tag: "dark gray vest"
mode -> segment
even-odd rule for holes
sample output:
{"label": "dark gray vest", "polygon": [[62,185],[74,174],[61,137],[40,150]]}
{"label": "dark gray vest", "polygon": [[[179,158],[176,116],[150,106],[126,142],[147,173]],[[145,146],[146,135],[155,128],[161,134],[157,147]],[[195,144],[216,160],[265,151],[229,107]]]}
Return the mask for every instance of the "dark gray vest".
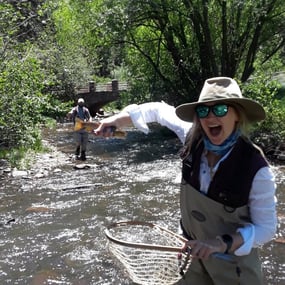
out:
{"label": "dark gray vest", "polygon": [[[242,138],[239,138],[236,144],[226,160],[221,163],[210,184],[207,195],[210,198],[220,203],[229,208],[236,208],[247,204],[253,179],[259,169],[268,165],[267,161],[257,148]],[[202,153],[205,147],[202,142],[198,146],[194,147],[187,158],[183,160],[182,175],[183,179],[193,187],[199,191],[200,189],[199,175],[200,171],[200,162]]]}

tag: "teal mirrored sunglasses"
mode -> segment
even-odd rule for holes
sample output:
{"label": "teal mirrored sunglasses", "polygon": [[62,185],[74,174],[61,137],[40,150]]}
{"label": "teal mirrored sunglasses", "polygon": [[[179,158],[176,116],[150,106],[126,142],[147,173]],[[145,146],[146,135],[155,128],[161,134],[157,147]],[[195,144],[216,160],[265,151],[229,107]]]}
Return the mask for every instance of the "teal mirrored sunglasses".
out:
{"label": "teal mirrored sunglasses", "polygon": [[228,111],[228,108],[229,106],[225,104],[216,104],[214,105],[209,106],[205,105],[198,105],[195,109],[198,118],[206,118],[209,114],[210,110],[215,116],[219,117],[222,117],[226,115]]}

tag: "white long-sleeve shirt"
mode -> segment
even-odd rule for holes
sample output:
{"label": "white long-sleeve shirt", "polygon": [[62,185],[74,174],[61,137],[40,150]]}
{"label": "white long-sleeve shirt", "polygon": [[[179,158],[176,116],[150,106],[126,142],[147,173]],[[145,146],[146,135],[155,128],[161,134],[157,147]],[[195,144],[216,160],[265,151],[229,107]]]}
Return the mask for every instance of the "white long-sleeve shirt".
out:
{"label": "white long-sleeve shirt", "polygon": [[[274,175],[270,167],[262,167],[256,174],[253,180],[249,198],[249,207],[252,223],[248,223],[237,230],[242,235],[244,242],[242,246],[235,251],[235,254],[240,256],[249,254],[252,248],[261,246],[265,243],[270,241],[274,237],[277,226],[276,203],[277,201],[275,195],[276,187]],[[138,105],[134,104],[128,106],[123,110],[130,115],[133,125],[138,129],[147,134],[149,131],[147,124],[152,122],[156,122],[163,126],[167,127],[175,133],[183,144],[185,143],[186,136],[192,125],[192,123],[184,121],[178,118],[175,112],[175,108],[163,102],[151,102]],[[200,177],[201,191],[207,193],[211,178],[211,172],[206,157],[202,155],[200,171]],[[221,162],[227,157],[231,150],[227,154],[223,156],[212,171],[216,172]]]}

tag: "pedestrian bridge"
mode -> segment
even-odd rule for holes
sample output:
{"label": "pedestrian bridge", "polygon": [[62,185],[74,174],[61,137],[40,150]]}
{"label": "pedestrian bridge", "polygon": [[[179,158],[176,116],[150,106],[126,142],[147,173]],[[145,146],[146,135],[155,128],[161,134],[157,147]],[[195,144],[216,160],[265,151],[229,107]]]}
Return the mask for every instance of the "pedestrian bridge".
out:
{"label": "pedestrian bridge", "polygon": [[118,100],[119,96],[122,91],[128,91],[128,83],[119,83],[118,80],[112,80],[112,82],[105,84],[97,84],[93,81],[90,81],[88,86],[84,88],[80,88],[76,89],[76,99],[81,98],[85,99],[85,104],[88,108],[92,117],[94,117],[103,106],[111,102]]}

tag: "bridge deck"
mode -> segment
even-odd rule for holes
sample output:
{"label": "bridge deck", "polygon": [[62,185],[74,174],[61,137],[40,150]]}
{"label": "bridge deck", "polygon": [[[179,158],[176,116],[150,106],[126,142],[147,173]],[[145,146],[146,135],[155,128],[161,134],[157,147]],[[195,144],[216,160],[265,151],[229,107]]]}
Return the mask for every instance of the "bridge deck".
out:
{"label": "bridge deck", "polygon": [[105,105],[111,102],[118,100],[120,92],[128,90],[128,84],[124,82],[120,84],[117,80],[113,80],[111,83],[103,84],[95,84],[95,82],[89,82],[89,86],[84,88],[80,88],[76,89],[76,95],[77,99],[82,97],[85,101],[85,104],[90,111],[92,117],[95,116],[98,111]]}

